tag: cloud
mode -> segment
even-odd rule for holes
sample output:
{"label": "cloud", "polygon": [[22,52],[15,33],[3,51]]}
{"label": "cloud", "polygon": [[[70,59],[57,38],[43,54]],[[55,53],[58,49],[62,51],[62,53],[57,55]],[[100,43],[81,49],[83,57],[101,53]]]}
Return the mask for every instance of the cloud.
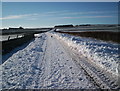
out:
{"label": "cloud", "polygon": [[35,16],[39,14],[24,14],[22,15],[12,15],[0,18],[0,20],[5,20],[14,19],[18,19],[30,16]]}
{"label": "cloud", "polygon": [[[96,11],[82,12],[77,11],[79,12],[73,12],[69,10],[64,10],[62,11],[52,11],[40,13],[36,14],[37,13],[33,14],[29,14],[17,15],[11,15],[4,17],[0,18],[0,20],[5,20],[16,19],[27,18],[27,20],[37,20],[39,18],[44,17],[42,18],[46,17],[50,18],[54,16],[54,17],[58,18],[56,17],[59,17],[67,19],[72,19],[75,18],[73,19],[78,18],[98,18],[109,17],[113,17],[111,16],[101,16],[103,15],[99,16],[92,16],[94,17],[90,16],[86,16],[89,15],[94,15],[107,14],[107,15],[112,13],[116,14],[114,13],[117,13],[117,11]],[[74,16],[79,16],[78,15],[82,17],[76,17]],[[71,17],[68,17],[69,16]]]}
{"label": "cloud", "polygon": [[91,11],[87,12],[69,12],[61,13],[58,15],[81,15],[94,14],[115,14],[119,11]]}
{"label": "cloud", "polygon": [[103,17],[105,17],[108,15],[113,14],[111,15],[116,15],[118,11],[95,11],[83,12],[77,11],[79,12],[73,12],[69,10],[65,10],[61,11],[53,11],[41,13],[40,12],[39,16],[44,16],[42,17],[47,16],[51,17],[49,16],[54,17],[63,17],[72,16],[70,17],[77,16],[84,16],[82,15],[86,16],[91,15],[95,15],[99,17],[101,15],[102,17],[103,13],[105,15],[107,15]]}
{"label": "cloud", "polygon": [[44,13],[51,14],[56,14],[68,12],[70,10],[64,10],[60,11],[54,11],[46,12]]}
{"label": "cloud", "polygon": [[27,20],[31,20],[31,21],[40,19],[41,18],[49,19],[53,18],[58,19],[72,19],[87,18],[104,18],[117,17],[113,15],[109,15],[112,13],[114,13],[114,14],[118,12],[116,11],[96,11],[82,12],[77,11],[79,12],[73,12],[69,10],[64,10],[62,11],[52,11],[40,13],[29,14],[15,15],[11,15],[4,17],[0,18],[0,20],[5,20],[16,19],[20,19],[25,18]]}
{"label": "cloud", "polygon": [[79,17],[61,17],[59,18],[68,19],[73,19],[86,18],[107,18],[116,17],[114,16],[81,16]]}

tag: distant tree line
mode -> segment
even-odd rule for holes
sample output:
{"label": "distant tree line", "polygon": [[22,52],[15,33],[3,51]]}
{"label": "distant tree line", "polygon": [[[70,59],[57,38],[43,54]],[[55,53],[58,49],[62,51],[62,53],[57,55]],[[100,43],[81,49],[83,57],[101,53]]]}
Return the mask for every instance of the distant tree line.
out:
{"label": "distant tree line", "polygon": [[23,27],[15,28],[8,27],[10,28],[8,29],[4,28],[6,29],[1,29],[4,30],[14,30],[21,29],[25,29]]}
{"label": "distant tree line", "polygon": [[53,28],[59,28],[70,27],[74,27],[72,24],[70,25],[58,25]]}

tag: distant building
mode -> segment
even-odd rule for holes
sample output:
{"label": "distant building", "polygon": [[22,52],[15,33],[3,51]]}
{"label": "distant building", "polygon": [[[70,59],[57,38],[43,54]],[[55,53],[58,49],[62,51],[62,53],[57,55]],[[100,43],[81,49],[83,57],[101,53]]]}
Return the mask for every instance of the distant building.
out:
{"label": "distant building", "polygon": [[62,28],[73,27],[73,25],[58,25],[53,28]]}

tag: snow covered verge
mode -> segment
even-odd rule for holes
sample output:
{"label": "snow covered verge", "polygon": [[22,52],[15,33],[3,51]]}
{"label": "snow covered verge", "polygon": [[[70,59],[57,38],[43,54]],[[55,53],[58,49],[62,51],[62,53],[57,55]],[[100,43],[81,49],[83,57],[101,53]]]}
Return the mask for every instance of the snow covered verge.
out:
{"label": "snow covered verge", "polygon": [[74,50],[79,51],[77,52],[90,60],[88,61],[91,61],[97,65],[97,66],[102,68],[107,71],[108,71],[113,74],[118,76],[118,70],[119,60],[120,56],[119,58],[119,53],[118,46],[120,46],[120,44],[116,44],[111,42],[107,42],[91,38],[79,37],[74,36],[66,34],[60,33],[62,34],[58,33],[54,33],[56,37],[60,40],[64,41],[72,50]]}
{"label": "snow covered verge", "polygon": [[2,72],[1,73],[3,74],[1,74],[2,79],[0,79],[0,83],[2,83],[2,88],[6,89],[10,88],[8,89],[19,88],[24,88],[25,86],[29,86],[30,82],[33,80],[32,77],[33,76],[35,76],[37,78],[35,75],[35,71],[37,73],[40,69],[36,67],[40,66],[37,64],[42,60],[43,56],[43,52],[44,50],[43,45],[46,38],[46,35],[45,34],[41,34],[36,37],[34,41],[30,43],[27,47],[21,50],[14,54],[7,60],[1,65],[0,64],[0,68]]}

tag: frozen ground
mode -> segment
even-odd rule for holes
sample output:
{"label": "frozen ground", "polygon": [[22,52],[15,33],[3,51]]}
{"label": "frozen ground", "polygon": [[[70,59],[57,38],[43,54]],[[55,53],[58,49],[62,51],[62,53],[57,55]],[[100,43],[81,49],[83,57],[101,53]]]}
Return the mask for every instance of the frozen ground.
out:
{"label": "frozen ground", "polygon": [[[109,88],[111,84],[115,86],[114,83],[111,83],[111,77],[110,79],[106,78],[106,80],[110,80],[110,84],[106,84],[104,80],[100,80],[103,79],[94,73],[97,71],[91,71],[92,67],[92,65],[88,62],[83,60],[89,59],[88,58],[92,56],[88,55],[89,50],[88,50],[90,46],[85,46],[87,42],[79,42],[84,44],[79,45],[74,41],[73,42],[74,39],[69,36],[59,34],[49,33],[50,32],[46,33],[36,35],[36,36],[35,40],[30,43],[27,47],[21,50],[14,54],[1,65],[2,69],[2,88],[5,89],[12,89],[16,88],[25,89],[42,88],[67,89],[67,88],[71,89],[75,88],[86,89],[93,89],[100,88],[104,86],[103,88]],[[113,60],[113,63],[110,59],[110,62],[108,59],[102,61],[105,62],[108,60],[110,64],[114,64],[111,67],[110,71],[114,72],[114,76],[116,77],[117,73],[116,69],[118,65],[118,63],[117,59]],[[96,61],[92,60],[95,64],[99,63],[101,68],[102,64],[100,57],[96,56],[96,53],[95,57],[98,57]],[[80,60],[75,56],[74,57],[74,53],[81,54],[82,56]],[[115,58],[118,58],[117,54],[115,54],[110,58],[114,58],[113,56],[115,55]],[[78,47],[79,51],[75,48]],[[98,84],[97,81],[101,81]],[[92,50],[93,45],[90,49]],[[102,83],[101,87],[99,85]],[[107,70],[107,67],[104,68]],[[78,61],[80,62],[76,62],[76,60]],[[117,46],[116,49],[114,50],[117,50]],[[97,42],[98,41],[94,42],[97,43]],[[87,58],[86,57],[87,54]]]}

